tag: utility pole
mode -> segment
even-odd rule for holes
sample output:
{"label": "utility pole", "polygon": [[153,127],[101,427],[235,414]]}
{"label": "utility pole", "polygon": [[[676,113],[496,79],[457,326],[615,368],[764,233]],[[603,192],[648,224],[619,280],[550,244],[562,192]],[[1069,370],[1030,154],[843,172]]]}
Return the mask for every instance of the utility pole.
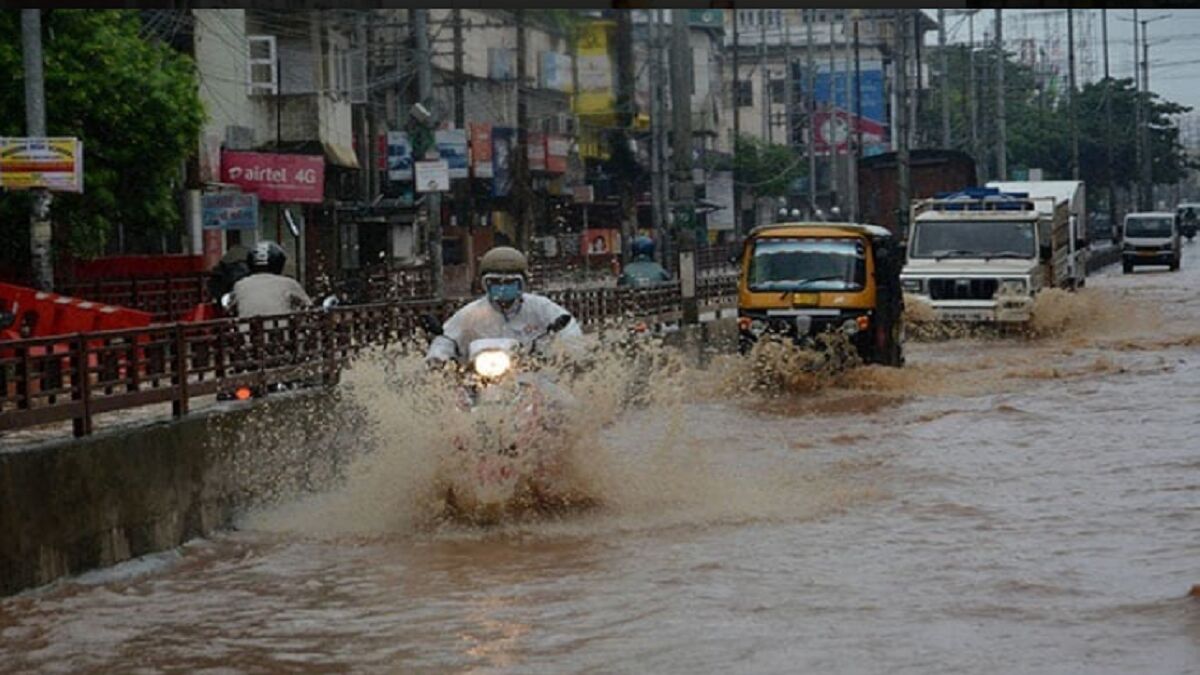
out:
{"label": "utility pole", "polygon": [[804,12],[806,31],[806,48],[805,93],[807,120],[807,146],[809,182],[809,206],[810,214],[815,214],[817,209],[816,195],[817,189],[817,170],[815,144],[815,71],[813,33],[813,10],[807,8]]}
{"label": "utility pole", "polygon": [[[732,44],[733,48],[732,63],[733,140],[730,147],[736,154],[737,140],[741,132],[740,103],[738,99],[740,78],[739,15],[739,10],[733,9],[732,14]],[[734,227],[735,241],[742,242],[743,232],[741,201],[741,191],[737,185],[736,176],[731,179],[734,204]],[[661,10],[655,10],[661,28]],[[662,250],[661,246],[656,248],[656,252]]]}
{"label": "utility pole", "polygon": [[[412,9],[412,25],[417,73],[419,102],[426,107],[432,106],[432,68],[430,59],[427,9]],[[438,298],[443,297],[444,291],[442,244],[441,199],[440,192],[427,192],[425,198],[428,227],[428,249],[434,296]],[[414,157],[414,160],[421,160],[425,157]]]}
{"label": "utility pole", "polygon": [[1144,194],[1142,208],[1148,210],[1154,209],[1154,185],[1152,171],[1152,143],[1150,133],[1150,128],[1152,121],[1152,111],[1149,107],[1151,92],[1149,85],[1149,44],[1147,30],[1148,24],[1157,21],[1169,19],[1171,15],[1162,15],[1151,19],[1142,20],[1142,45],[1143,53],[1142,70],[1143,105],[1147,106],[1139,129],[1143,138],[1142,142],[1143,152],[1141,158],[1141,178]]}
{"label": "utility pole", "polygon": [[529,129],[527,71],[527,49],[526,17],[524,9],[516,9],[515,13],[517,36],[516,34],[517,144],[515,157],[514,188],[518,196],[519,220],[517,224],[518,246],[522,251],[529,252],[531,245],[534,222],[532,181],[529,164]]}
{"label": "utility pole", "polygon": [[854,130],[858,125],[858,120],[851,115],[854,108],[853,88],[851,78],[853,74],[850,35],[850,14],[847,10],[843,15],[842,31],[844,54],[843,64],[844,78],[844,98],[846,103],[844,116],[847,121],[845,149],[847,208],[846,218],[850,222],[857,222],[857,206],[858,202],[856,180],[856,153],[853,146],[855,138]]}
{"label": "utility pole", "polygon": [[893,65],[897,95],[897,127],[895,133],[897,160],[897,211],[898,237],[902,240],[907,240],[909,225],[909,204],[911,191],[909,157],[908,118],[907,54],[909,38],[907,28],[907,23],[913,10],[900,9],[896,11],[896,23],[895,38],[897,42],[895,60]]}
{"label": "utility pole", "polygon": [[635,73],[633,59],[633,28],[631,10],[615,10],[616,23],[614,41],[616,76],[616,93],[617,127],[612,134],[612,155],[627,179],[619,181],[618,197],[620,212],[621,256],[622,265],[629,263],[632,239],[636,230],[637,215],[633,177],[637,169],[630,133],[636,115],[635,84]]}
{"label": "utility pole", "polygon": [[998,180],[1004,181],[1008,179],[1007,166],[1007,149],[1005,99],[1005,56],[1003,42],[1003,18],[1001,9],[995,9],[995,33],[996,71],[997,141],[997,164]]}
{"label": "utility pole", "polygon": [[[855,95],[854,97],[855,109],[855,115],[858,121],[855,130],[855,160],[857,169],[857,160],[863,156],[862,104],[860,32],[861,9],[854,11],[853,26]],[[858,189],[856,173],[855,189]]]}
{"label": "utility pole", "polygon": [[[22,45],[25,86],[26,132],[30,138],[45,138],[47,134],[45,116],[43,62],[41,35],[41,9],[22,9],[21,13]],[[51,199],[49,191],[43,188],[37,188],[32,191],[33,200],[30,227],[31,263],[33,282],[38,289],[48,291],[53,290],[54,278],[52,251],[52,227],[49,218],[49,211]]]}
{"label": "utility pole", "polygon": [[765,20],[760,22],[759,61],[759,72],[762,85],[761,89],[763,137],[768,145],[772,142],[772,134],[770,114],[771,110],[770,80],[768,76],[767,63],[767,41],[766,24]]}
{"label": "utility pole", "polygon": [[938,25],[939,57],[941,69],[941,118],[942,134],[941,143],[943,148],[949,149],[951,145],[949,82],[949,67],[946,40],[945,9],[938,9],[937,14]]}
{"label": "utility pole", "polygon": [[[663,173],[664,156],[662,143],[665,109],[662,92],[664,77],[661,58],[662,52],[662,9],[646,9],[649,16],[648,26],[651,88],[650,86],[651,108],[651,187],[652,209],[652,231],[656,240],[660,239],[664,229],[666,202],[663,190],[665,183]],[[663,246],[655,246],[656,259],[660,257],[663,250]]]}
{"label": "utility pole", "polygon": [[834,48],[834,25],[831,13],[827,13],[828,39],[827,43],[828,55],[828,89],[826,127],[829,131],[829,135],[826,139],[828,150],[830,185],[830,213],[841,202],[840,181],[841,170],[835,135],[836,131],[837,107],[835,79],[836,71]]}
{"label": "utility pole", "polygon": [[[1141,131],[1143,124],[1142,104],[1139,61],[1140,56],[1139,45],[1138,20],[1138,11],[1136,6],[1133,11],[1133,39],[1134,51],[1133,56],[1134,84],[1135,132],[1134,130],[1136,171],[1140,174],[1142,165],[1142,157],[1145,152],[1143,146],[1143,135]],[[1142,210],[1144,206],[1144,199],[1142,183],[1139,174],[1138,179],[1134,181],[1134,210]]]}
{"label": "utility pole", "polygon": [[[461,9],[455,7],[451,11],[454,51],[453,59],[454,75],[454,121],[456,129],[466,130],[464,80],[464,46],[463,23]],[[473,200],[471,196],[470,179],[463,180],[455,181],[454,186],[456,210],[459,216],[457,225],[473,230]],[[468,256],[468,267],[474,271],[474,260]]]}
{"label": "utility pole", "polygon": [[1102,9],[1102,32],[1105,87],[1105,141],[1107,168],[1105,173],[1107,182],[1107,196],[1110,230],[1116,232],[1117,215],[1115,193],[1112,127],[1112,82],[1110,74],[1109,49],[1107,15],[1107,9]]}
{"label": "utility pole", "polygon": [[695,250],[697,245],[694,218],[694,187],[693,182],[691,98],[692,56],[690,44],[687,12],[677,10],[672,12],[671,76],[673,144],[672,153],[674,180],[676,190],[674,227],[679,247],[679,271],[681,287],[683,323],[698,323],[698,306],[696,296]]}
{"label": "utility pole", "polygon": [[1080,180],[1078,124],[1077,109],[1074,28],[1074,21],[1073,10],[1068,7],[1067,12],[1068,39],[1069,85],[1069,125],[1071,140],[1071,168],[1073,180]]}
{"label": "utility pole", "polygon": [[972,156],[976,163],[977,167],[982,164],[980,152],[978,125],[978,100],[977,79],[975,56],[974,16],[978,10],[971,9],[968,18],[969,38],[968,61],[968,72],[969,82],[968,89],[970,125],[970,143]]}
{"label": "utility pole", "polygon": [[781,19],[783,30],[784,92],[784,102],[786,123],[784,144],[791,149],[795,143],[794,124],[795,120],[794,109],[794,84],[790,44],[791,40],[789,17],[789,10],[781,10]]}

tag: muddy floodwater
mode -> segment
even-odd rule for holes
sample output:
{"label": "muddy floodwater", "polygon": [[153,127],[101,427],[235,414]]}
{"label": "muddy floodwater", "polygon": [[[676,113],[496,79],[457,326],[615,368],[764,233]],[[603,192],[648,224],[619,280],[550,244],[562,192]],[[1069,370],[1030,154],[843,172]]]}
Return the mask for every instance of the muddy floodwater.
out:
{"label": "muddy floodwater", "polygon": [[718,359],[708,374],[671,372],[683,395],[604,419],[598,437],[585,442],[587,483],[603,504],[593,510],[482,527],[423,523],[412,492],[421,490],[438,427],[398,409],[405,395],[369,397],[383,439],[347,492],[290,501],[246,515],[236,531],[0,601],[0,672],[444,672],[1093,673],[1200,673],[1200,598],[1188,596],[1200,573],[1200,245],[1188,245],[1180,273],[1109,270],[1091,278],[1079,296],[1048,295],[1039,303],[1041,336],[964,338],[910,344],[908,366],[900,372],[871,368],[775,397],[729,385],[731,365]]}

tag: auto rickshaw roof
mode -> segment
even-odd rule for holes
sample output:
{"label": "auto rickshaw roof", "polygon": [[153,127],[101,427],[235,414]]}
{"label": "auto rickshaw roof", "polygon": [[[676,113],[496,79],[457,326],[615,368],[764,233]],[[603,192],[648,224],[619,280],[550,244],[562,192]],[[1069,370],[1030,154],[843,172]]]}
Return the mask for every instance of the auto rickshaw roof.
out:
{"label": "auto rickshaw roof", "polygon": [[888,238],[892,236],[891,232],[886,228],[875,225],[855,223],[825,222],[792,222],[788,223],[778,223],[758,226],[749,233],[748,237],[781,237],[794,236],[835,238],[850,235],[858,235],[873,238]]}

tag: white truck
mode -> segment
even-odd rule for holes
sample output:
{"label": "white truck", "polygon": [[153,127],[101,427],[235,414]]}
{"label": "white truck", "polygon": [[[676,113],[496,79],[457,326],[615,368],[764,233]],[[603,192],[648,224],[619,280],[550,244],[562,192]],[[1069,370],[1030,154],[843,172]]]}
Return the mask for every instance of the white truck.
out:
{"label": "white truck", "polygon": [[1024,193],[1009,193],[992,187],[974,188],[943,197],[913,201],[910,219],[912,228],[907,245],[907,261],[900,278],[906,292],[931,306],[939,319],[953,321],[1019,323],[1030,320],[1035,296],[1043,288],[1056,287],[1075,289],[1083,285],[1086,272],[1086,258],[1082,239],[1076,233],[1083,221],[1070,217],[1071,199],[1057,194],[1037,197]]}

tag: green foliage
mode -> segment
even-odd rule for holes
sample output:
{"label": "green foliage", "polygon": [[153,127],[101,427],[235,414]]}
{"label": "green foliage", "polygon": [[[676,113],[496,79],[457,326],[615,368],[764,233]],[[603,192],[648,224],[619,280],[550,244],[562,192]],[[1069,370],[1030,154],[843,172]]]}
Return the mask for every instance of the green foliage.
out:
{"label": "green foliage", "polygon": [[[1140,99],[1149,112],[1153,178],[1156,183],[1171,184],[1183,178],[1192,166],[1179,139],[1179,131],[1170,118],[1191,109],[1163,99],[1156,94],[1135,92],[1131,79],[1090,82],[1079,88],[1076,101],[1080,158],[1080,176],[1088,185],[1106,185],[1110,172],[1117,186],[1130,187],[1137,178],[1135,139],[1136,121],[1135,102]],[[1070,109],[1065,80],[1044,84],[1029,67],[1009,59],[1005,61],[1005,103],[1009,167],[1042,167],[1048,179],[1065,179],[1071,177]],[[992,50],[975,52],[976,91],[981,153],[976,159],[980,165],[996,166],[992,150],[996,145],[995,87],[996,56]],[[969,152],[970,117],[969,52],[965,46],[948,47],[951,127],[956,146]],[[919,134],[926,145],[936,145],[941,137],[941,78],[937,75],[922,102],[923,113],[918,121]],[[1105,98],[1112,96],[1112,167],[1107,160]],[[940,65],[940,57],[934,48],[928,63]]]}
{"label": "green foliage", "polygon": [[805,169],[802,155],[789,146],[778,144],[769,144],[753,136],[742,134],[736,138],[733,165],[738,186],[750,189],[757,197],[779,197],[787,195],[790,184],[796,179],[807,175]]}
{"label": "green foliage", "polygon": [[[135,10],[48,10],[42,14],[47,131],[50,136],[78,136],[84,143],[84,194],[56,193],[51,212],[58,242],[79,256],[99,254],[120,222],[132,234],[170,231],[180,220],[174,192],[180,184],[183,161],[194,153],[204,117],[195,65],[188,56],[139,36],[140,21]],[[0,12],[0,79],[13,85],[0,88],[0,135],[25,136],[25,110],[19,10]],[[28,249],[28,206],[24,195],[0,194],[0,220],[8,224],[0,238],[0,246]]]}

